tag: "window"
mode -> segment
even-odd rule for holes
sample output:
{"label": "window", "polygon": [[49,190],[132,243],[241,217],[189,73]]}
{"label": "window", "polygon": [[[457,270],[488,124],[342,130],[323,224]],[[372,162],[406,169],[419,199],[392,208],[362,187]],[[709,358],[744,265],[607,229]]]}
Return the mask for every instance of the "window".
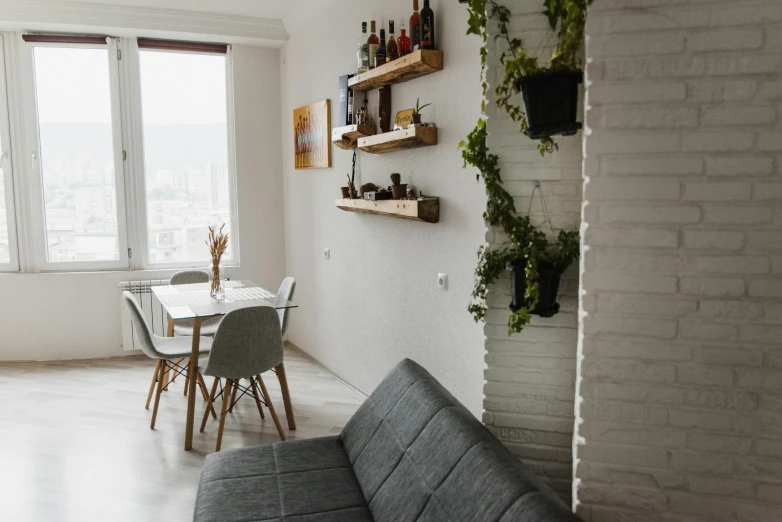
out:
{"label": "window", "polygon": [[[148,259],[150,265],[199,261],[206,263],[210,257],[205,241],[208,226],[224,226],[231,238],[231,184],[229,178],[229,148],[226,73],[227,59],[225,54],[174,52],[145,48],[140,50],[141,99],[144,143],[145,186],[147,207]],[[224,258],[231,260],[231,245]]]}
{"label": "window", "polygon": [[[13,165],[22,165],[25,182],[19,190],[29,203],[29,214],[20,222],[14,212],[14,193],[8,156],[0,157],[0,270],[19,270],[15,230],[21,224],[30,266],[38,270],[76,270],[202,266],[208,262],[207,227],[224,225],[231,238],[225,261],[238,262],[235,192],[229,85],[230,57],[227,46],[158,41],[95,37],[23,35],[19,44],[18,100],[8,100],[2,78],[5,67],[0,59],[0,153],[5,152],[7,143],[18,138],[27,157]],[[18,102],[21,108],[20,136],[10,134],[5,105]]]}
{"label": "window", "polygon": [[116,136],[112,95],[113,88],[110,70],[109,50],[105,44],[98,48],[88,47],[57,47],[37,45],[33,47],[33,67],[39,150],[36,166],[40,167],[39,185],[42,195],[42,209],[37,209],[43,218],[44,248],[43,265],[111,261],[127,264],[121,255],[125,248],[124,238],[120,234],[116,152],[121,149],[120,136]]}
{"label": "window", "polygon": [[16,235],[15,237],[14,195],[12,179],[10,148],[10,133],[8,117],[4,60],[3,61],[4,52],[2,39],[0,39],[0,270],[18,270]]}

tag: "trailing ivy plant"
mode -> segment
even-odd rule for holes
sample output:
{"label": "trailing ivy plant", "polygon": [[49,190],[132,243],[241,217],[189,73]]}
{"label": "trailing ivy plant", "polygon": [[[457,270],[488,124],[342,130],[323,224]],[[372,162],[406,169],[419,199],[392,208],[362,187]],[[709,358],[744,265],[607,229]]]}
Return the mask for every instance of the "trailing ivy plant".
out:
{"label": "trailing ivy plant", "polygon": [[[517,214],[512,195],[503,188],[498,156],[490,151],[487,145],[486,119],[480,118],[476,127],[460,145],[465,166],[472,166],[478,169],[477,179],[484,182],[487,195],[487,206],[483,216],[488,225],[502,230],[509,238],[508,244],[494,248],[480,247],[478,251],[478,265],[475,271],[475,284],[469,309],[476,322],[485,321],[487,309],[486,300],[489,287],[498,280],[505,271],[508,264],[521,261],[525,263],[526,281],[525,305],[508,318],[508,335],[520,332],[529,322],[539,300],[538,267],[541,263],[549,263],[562,272],[579,256],[579,234],[577,230],[560,231],[556,241],[552,245],[545,234],[531,223],[530,217]],[[481,112],[485,114],[485,96],[489,88],[485,75],[488,59],[488,38],[487,23],[490,18],[496,22],[498,30],[495,40],[502,41],[507,48],[501,52],[500,59],[505,69],[503,81],[496,88],[497,106],[505,110],[524,132],[527,127],[526,117],[520,106],[513,104],[511,98],[518,93],[516,86],[519,78],[552,70],[566,70],[576,68],[578,64],[576,55],[583,40],[587,5],[592,0],[545,0],[544,6],[552,31],[558,31],[559,41],[547,68],[540,67],[536,58],[529,56],[520,39],[510,37],[509,25],[512,12],[494,0],[469,0],[469,28],[467,34],[479,35],[484,40],[481,49],[481,79],[484,97]],[[538,147],[541,154],[557,151],[557,146],[551,137],[545,137]]]}

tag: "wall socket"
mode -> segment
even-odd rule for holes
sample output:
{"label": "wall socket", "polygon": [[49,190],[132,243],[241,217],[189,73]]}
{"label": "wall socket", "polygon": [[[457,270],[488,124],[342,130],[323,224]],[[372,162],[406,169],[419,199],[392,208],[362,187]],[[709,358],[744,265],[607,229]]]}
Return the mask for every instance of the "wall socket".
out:
{"label": "wall socket", "polygon": [[448,276],[449,275],[440,273],[439,272],[437,281],[439,290],[448,291]]}
{"label": "wall socket", "polygon": [[330,249],[328,248],[327,247],[324,251],[324,259],[326,260],[330,260]]}

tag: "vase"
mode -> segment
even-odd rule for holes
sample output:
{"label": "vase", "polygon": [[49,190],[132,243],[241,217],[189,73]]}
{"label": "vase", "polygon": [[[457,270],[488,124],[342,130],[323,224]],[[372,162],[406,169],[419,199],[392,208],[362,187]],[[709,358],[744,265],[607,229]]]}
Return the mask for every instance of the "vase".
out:
{"label": "vase", "polygon": [[225,292],[224,281],[225,279],[223,265],[218,261],[213,263],[209,268],[210,282],[210,295],[218,302],[223,302],[225,299]]}

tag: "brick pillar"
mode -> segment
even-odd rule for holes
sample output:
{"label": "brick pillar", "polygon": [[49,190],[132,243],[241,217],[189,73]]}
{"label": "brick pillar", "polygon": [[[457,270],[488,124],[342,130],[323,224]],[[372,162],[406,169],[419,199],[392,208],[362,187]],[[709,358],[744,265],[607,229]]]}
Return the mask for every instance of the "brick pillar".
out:
{"label": "brick pillar", "polygon": [[[484,422],[510,449],[570,503],[572,476],[572,435],[573,431],[577,332],[577,307],[578,269],[574,267],[565,274],[560,294],[561,313],[549,319],[536,318],[522,333],[507,337],[508,306],[511,302],[507,276],[490,293],[486,328],[486,363],[484,397]],[[512,122],[504,111],[495,109],[493,90],[497,80],[503,74],[496,49],[490,45],[488,77],[491,83],[488,104],[488,146],[500,156],[504,186],[514,197],[517,210],[526,214],[535,185],[539,181],[555,229],[578,227],[580,222],[582,173],[581,135],[557,139],[560,151],[542,158],[536,148],[537,144],[519,132],[518,124]],[[512,28],[531,50],[540,50],[542,59],[550,57],[551,47],[542,46],[541,42],[554,43],[547,20],[542,14],[541,0],[502,1],[514,14]],[[541,204],[537,196],[532,202],[531,213],[536,224],[542,224],[543,218]],[[486,241],[491,245],[501,245],[506,239],[501,232],[489,229]]]}
{"label": "brick pillar", "polygon": [[782,117],[782,1],[597,0],[591,10],[587,30],[588,82],[585,150],[583,291],[576,457],[578,512],[589,521],[782,521]]}

